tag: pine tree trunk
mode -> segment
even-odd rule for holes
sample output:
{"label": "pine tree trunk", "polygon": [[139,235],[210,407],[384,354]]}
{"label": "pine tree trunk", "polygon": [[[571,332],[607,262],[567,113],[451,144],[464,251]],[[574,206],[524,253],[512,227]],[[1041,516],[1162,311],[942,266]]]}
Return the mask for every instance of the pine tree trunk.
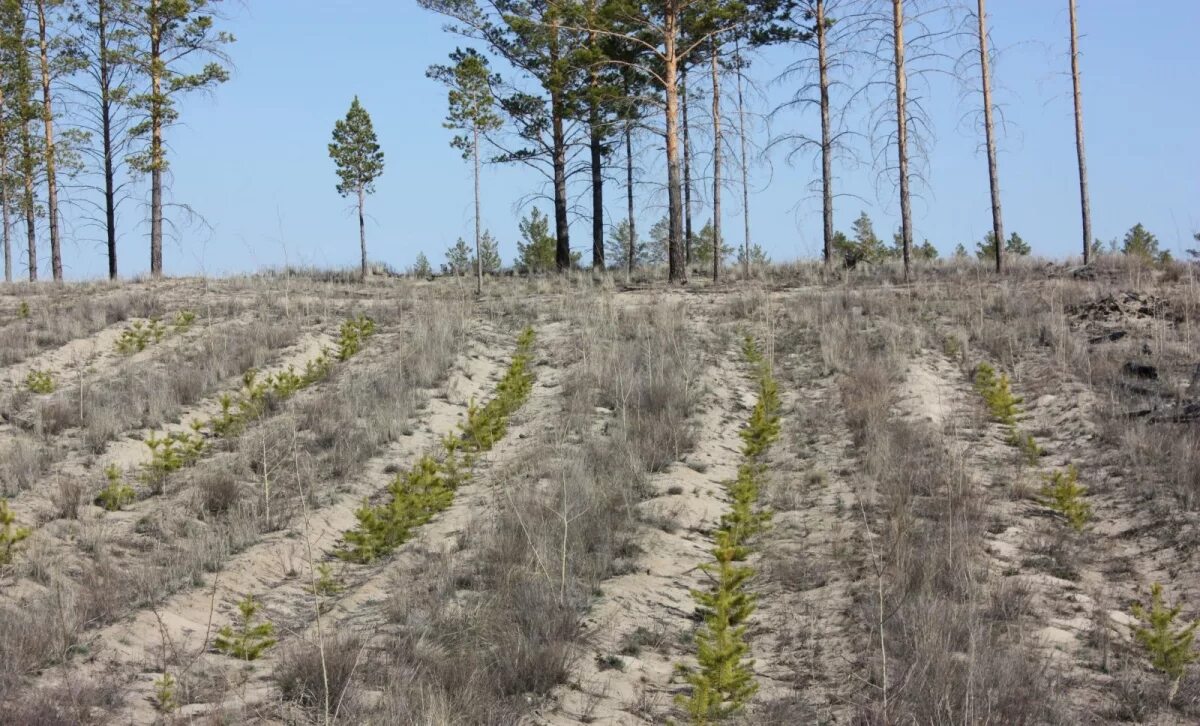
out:
{"label": "pine tree trunk", "polygon": [[107,0],[100,0],[97,4],[98,48],[100,87],[100,101],[103,163],[106,230],[109,278],[115,280],[118,276],[116,240],[115,193],[115,169],[112,126],[111,71],[108,61],[107,20]]}
{"label": "pine tree trunk", "polygon": [[1080,189],[1084,264],[1090,263],[1092,234],[1091,229],[1090,201],[1088,185],[1083,123],[1077,30],[1076,0],[1068,0],[1071,38],[1071,63],[1075,119],[1075,129]]}
{"label": "pine tree trunk", "polygon": [[744,228],[743,258],[743,274],[748,280],[751,272],[751,235],[748,180],[748,139],[746,133],[746,123],[743,91],[742,60],[740,53],[740,38],[735,38],[735,63],[737,70],[737,93],[740,143]]}
{"label": "pine tree trunk", "polygon": [[978,0],[977,6],[979,46],[982,80],[982,89],[984,108],[984,117],[988,162],[993,224],[993,233],[996,241],[995,260],[995,269],[997,273],[1002,273],[1004,265],[1004,235],[998,174],[996,146],[994,135],[993,110],[991,92],[990,65],[987,40],[985,0]]}
{"label": "pine tree trunk", "polygon": [[903,0],[893,0],[896,108],[897,118],[897,141],[899,184],[902,221],[902,239],[904,274],[905,282],[909,281],[911,276],[911,262],[912,228],[908,169],[906,100],[907,88],[907,79],[905,66],[903,26]]}
{"label": "pine tree trunk", "polygon": [[722,245],[721,224],[721,171],[722,141],[720,107],[720,92],[718,48],[714,36],[710,36],[710,60],[713,91],[712,106],[713,136],[713,261],[712,269],[713,283],[717,282],[719,278]]}
{"label": "pine tree trunk", "polygon": [[46,9],[46,0],[37,0],[41,80],[43,95],[43,114],[45,141],[45,157],[47,188],[47,210],[51,248],[51,262],[52,276],[55,281],[62,281],[63,273],[58,212],[58,193],[56,176],[55,151],[53,129],[53,113],[48,48]]}
{"label": "pine tree trunk", "polygon": [[[593,95],[589,101],[590,158],[592,197],[592,272],[596,274],[605,271],[604,228],[603,187],[602,165],[603,161],[603,141],[604,133],[599,102],[595,96],[598,92],[599,80],[598,66],[593,65],[590,71],[590,82]],[[590,47],[596,47],[597,41],[596,33],[591,33]]]}
{"label": "pine tree trunk", "polygon": [[482,295],[483,273],[481,250],[481,207],[480,174],[479,137],[478,128],[474,128],[473,133],[474,188],[475,216],[475,245],[476,259],[477,295]]}
{"label": "pine tree trunk", "polygon": [[[634,175],[634,169],[632,151],[632,121],[627,121],[625,125],[626,169],[627,193],[627,220],[629,237],[628,242],[627,271],[627,282],[631,282],[634,268],[636,251],[635,247],[636,235],[634,204],[634,191],[633,187]],[[626,95],[628,96],[628,87],[626,87]]]}
{"label": "pine tree trunk", "polygon": [[34,186],[34,177],[35,163],[30,122],[25,122],[22,132],[23,156],[24,196],[23,205],[25,214],[28,250],[28,272],[30,281],[34,282],[38,280],[35,206],[36,202]]}
{"label": "pine tree trunk", "polygon": [[684,216],[684,240],[685,262],[689,267],[692,263],[693,249],[693,229],[691,195],[692,187],[691,164],[690,125],[688,111],[687,68],[685,64],[681,69],[682,79],[680,87],[682,119],[683,149],[683,182]]}
{"label": "pine tree trunk", "polygon": [[360,273],[361,279],[364,283],[368,276],[368,260],[365,227],[365,216],[364,212],[365,204],[365,190],[361,186],[358,190],[358,217],[360,232],[361,272]]}
{"label": "pine tree trunk", "polygon": [[[0,208],[2,208],[3,239],[4,277],[6,283],[13,283],[11,237],[10,200],[9,156],[9,145],[3,142],[0,146]],[[2,88],[0,88],[0,108],[4,108],[5,102]]]}
{"label": "pine tree trunk", "polygon": [[830,116],[829,67],[827,51],[827,32],[824,0],[816,0],[816,33],[818,48],[818,59],[820,98],[821,132],[822,192],[823,222],[823,252],[824,262],[827,269],[832,266],[834,253],[833,248],[834,231],[832,179],[832,138]]}
{"label": "pine tree trunk", "polygon": [[163,211],[162,200],[163,184],[162,173],[165,160],[163,146],[163,104],[160,99],[162,90],[161,53],[161,40],[158,16],[158,0],[151,0],[150,9],[151,27],[151,68],[150,73],[153,99],[151,103],[151,226],[151,275],[155,278],[161,278],[163,274]]}
{"label": "pine tree trunk", "polygon": [[605,270],[604,237],[602,157],[602,130],[599,126],[599,121],[594,113],[591,129],[590,152],[592,196],[592,236],[593,240],[592,261],[593,272],[597,273]]}
{"label": "pine tree trunk", "polygon": [[[566,172],[567,154],[564,121],[567,111],[562,89],[555,83],[549,90],[552,127],[552,155],[556,240],[556,265],[559,272],[568,271],[571,265]],[[550,23],[550,39],[548,53],[551,68],[557,68],[560,62],[559,45],[559,26],[557,18],[553,17]]]}
{"label": "pine tree trunk", "polygon": [[679,125],[678,120],[679,104],[677,42],[679,13],[679,0],[664,0],[664,51],[665,139],[665,147],[667,160],[669,223],[669,282],[687,283],[687,271],[681,229],[683,213],[681,194],[681,175],[679,153]]}
{"label": "pine tree trunk", "polygon": [[5,283],[13,283],[11,237],[10,200],[10,190],[8,174],[8,148],[5,144],[0,152],[0,207],[2,207],[4,274]]}

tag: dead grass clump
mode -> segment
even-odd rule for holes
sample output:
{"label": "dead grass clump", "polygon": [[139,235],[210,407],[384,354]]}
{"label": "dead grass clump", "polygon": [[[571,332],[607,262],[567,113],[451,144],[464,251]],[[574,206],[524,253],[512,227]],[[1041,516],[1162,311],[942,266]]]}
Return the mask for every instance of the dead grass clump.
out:
{"label": "dead grass clump", "polygon": [[283,698],[329,718],[353,708],[354,694],[352,689],[353,675],[363,657],[364,640],[356,634],[346,633],[326,637],[323,649],[319,643],[304,641],[291,642],[282,648],[272,677]]}
{"label": "dead grass clump", "polygon": [[0,496],[12,496],[32,486],[49,470],[54,458],[51,449],[45,444],[19,433],[12,435],[9,441],[0,443]]}
{"label": "dead grass clump", "polygon": [[26,726],[87,726],[106,722],[105,714],[124,703],[124,688],[117,681],[106,678],[94,680],[69,677],[54,686],[32,689],[17,701],[4,707],[6,722]]}

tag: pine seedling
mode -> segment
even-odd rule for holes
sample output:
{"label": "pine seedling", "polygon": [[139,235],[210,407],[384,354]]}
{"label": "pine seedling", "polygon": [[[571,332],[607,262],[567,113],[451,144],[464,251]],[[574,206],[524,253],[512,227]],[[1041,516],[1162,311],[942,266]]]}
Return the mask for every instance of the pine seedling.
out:
{"label": "pine seedling", "polygon": [[15,515],[9,507],[6,499],[0,498],[0,565],[11,563],[14,546],[28,537],[30,533],[30,528],[16,526],[15,521]]}
{"label": "pine seedling", "polygon": [[327,563],[321,563],[316,566],[317,577],[313,586],[314,594],[321,596],[331,596],[340,592],[344,589],[333,572],[331,564]]}
{"label": "pine seedling", "polygon": [[56,387],[50,372],[43,370],[31,370],[26,377],[25,383],[28,390],[36,394],[48,394],[53,392]]}
{"label": "pine seedling", "polygon": [[975,378],[975,387],[984,399],[989,411],[995,420],[1009,427],[1015,427],[1020,413],[1020,405],[1024,400],[1014,395],[1011,390],[1010,382],[1007,374],[1001,374],[997,376],[995,371],[988,363],[983,363],[977,368]]}
{"label": "pine seedling", "polygon": [[154,680],[154,702],[157,709],[164,713],[173,713],[178,707],[178,702],[176,696],[177,681],[170,673],[164,672],[160,677]]}
{"label": "pine seedling", "polygon": [[1071,527],[1076,531],[1082,531],[1091,517],[1092,511],[1086,499],[1087,489],[1078,483],[1078,472],[1075,466],[1071,465],[1064,471],[1054,471],[1046,477],[1046,482],[1041,491],[1041,503],[1064,516]]}
{"label": "pine seedling", "polygon": [[229,625],[223,626],[218,632],[214,646],[222,653],[246,661],[256,660],[267,649],[278,641],[274,636],[274,625],[268,621],[256,622],[261,605],[248,595],[237,604],[240,616],[236,627]]}
{"label": "pine seedling", "polygon": [[123,481],[121,470],[114,464],[110,464],[103,470],[108,484],[100,491],[96,502],[109,511],[118,511],[136,498],[136,493],[130,486]]}
{"label": "pine seedling", "polygon": [[182,310],[177,313],[172,324],[173,331],[176,333],[182,333],[191,328],[197,317],[196,313],[190,310]]}
{"label": "pine seedling", "polygon": [[1194,649],[1194,640],[1200,621],[1194,621],[1189,624],[1177,622],[1183,605],[1167,606],[1164,602],[1162,584],[1154,583],[1151,587],[1149,608],[1138,602],[1132,605],[1131,612],[1142,624],[1133,628],[1134,639],[1147,651],[1154,668],[1162,672],[1172,679],[1173,684],[1167,703],[1172,700],[1188,665],[1196,661],[1198,655]]}
{"label": "pine seedling", "polygon": [[30,319],[31,311],[27,301],[22,300],[19,304],[18,309],[18,318],[24,320]]}

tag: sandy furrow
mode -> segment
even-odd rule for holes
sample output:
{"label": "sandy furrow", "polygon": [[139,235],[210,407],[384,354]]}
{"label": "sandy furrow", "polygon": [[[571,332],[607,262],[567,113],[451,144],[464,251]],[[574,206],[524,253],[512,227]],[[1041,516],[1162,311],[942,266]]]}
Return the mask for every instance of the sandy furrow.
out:
{"label": "sandy furrow", "polygon": [[750,640],[761,689],[749,706],[748,718],[778,723],[777,710],[794,719],[802,712],[809,722],[846,723],[853,692],[860,687],[854,676],[861,671],[861,626],[852,613],[854,584],[862,575],[864,546],[861,519],[852,482],[854,467],[851,435],[840,412],[837,377],[822,375],[819,352],[807,351],[791,355],[779,364],[783,406],[782,435],[769,457],[772,484],[769,503],[774,514],[770,527],[760,538],[761,554],[752,560],[761,573],[754,586],[759,598]]}
{"label": "sandy furrow", "polygon": [[[734,478],[741,459],[740,427],[755,398],[744,371],[737,344],[715,355],[709,354],[698,385],[708,393],[698,409],[696,445],[686,460],[650,477],[649,488],[656,494],[639,505],[648,520],[665,522],[663,528],[640,524],[638,541],[642,551],[632,572],[609,579],[584,624],[587,631],[570,678],[533,717],[537,723],[552,724],[603,723],[612,724],[662,723],[673,710],[674,696],[684,688],[675,676],[675,665],[691,653],[684,637],[694,628],[692,589],[704,587],[708,579],[698,566],[710,558],[711,532],[729,505],[723,482]],[[628,645],[639,641],[636,653]],[[610,667],[615,656],[621,666]],[[693,331],[703,330],[698,324],[690,326]]]}
{"label": "sandy furrow", "polygon": [[315,609],[315,598],[309,589],[310,560],[321,563],[355,522],[354,513],[364,498],[378,495],[392,477],[391,467],[405,465],[455,429],[470,400],[484,397],[499,374],[509,352],[495,333],[472,336],[483,341],[462,357],[445,386],[446,398],[432,398],[412,426],[413,432],[363,464],[362,470],[342,485],[332,503],[292,522],[287,528],[263,536],[260,541],[228,560],[207,587],[190,589],[171,598],[154,611],[141,611],[131,621],[103,629],[96,639],[103,646],[102,668],[125,674],[139,674],[128,687],[130,697],[117,717],[120,722],[149,723],[157,716],[151,701],[154,677],[166,669],[192,684],[206,684],[193,690],[193,699],[201,701],[183,708],[182,713],[204,712],[224,699],[244,704],[256,703],[269,696],[269,668],[257,666],[251,671],[225,656],[208,652],[215,630],[231,621],[237,601],[250,594],[265,605],[265,613],[284,636],[305,627]]}
{"label": "sandy furrow", "polygon": [[[220,396],[226,393],[234,393],[241,389],[242,377],[240,373],[226,379],[219,390],[183,410],[177,421],[160,426],[127,431],[107,444],[102,455],[98,456],[86,451],[68,449],[57,454],[50,471],[43,479],[57,481],[70,477],[86,482],[85,490],[89,495],[104,481],[101,472],[111,463],[123,470],[127,481],[136,477],[136,467],[150,460],[150,452],[144,442],[149,435],[190,430],[192,421],[207,421],[220,411]],[[307,362],[316,358],[323,348],[332,345],[334,327],[326,326],[326,330],[311,330],[302,333],[293,344],[272,353],[272,363],[259,369],[265,375],[288,369],[289,364],[301,372]],[[53,500],[53,486],[35,484],[10,499],[11,506],[21,519],[28,522],[45,522],[54,519],[57,506]],[[89,509],[90,497],[82,508],[83,515],[101,516],[104,512],[98,507]],[[153,349],[149,349],[127,359],[135,363],[153,355]]]}

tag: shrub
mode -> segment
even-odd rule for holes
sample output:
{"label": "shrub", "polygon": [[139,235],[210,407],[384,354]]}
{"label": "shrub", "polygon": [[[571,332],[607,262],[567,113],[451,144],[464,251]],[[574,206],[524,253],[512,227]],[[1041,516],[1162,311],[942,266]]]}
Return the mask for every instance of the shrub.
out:
{"label": "shrub", "polygon": [[36,394],[47,394],[52,393],[55,389],[55,384],[50,373],[47,371],[34,369],[30,371],[27,376],[25,382],[27,389]]}
{"label": "shrub", "polygon": [[252,596],[248,595],[238,603],[239,617],[236,628],[231,625],[223,626],[218,632],[214,646],[222,653],[246,661],[256,660],[267,649],[278,641],[274,636],[274,625],[268,621],[255,622],[261,606]]}
{"label": "shrub", "polygon": [[136,492],[122,480],[121,470],[114,464],[110,464],[105,468],[104,473],[108,483],[99,494],[96,501],[108,511],[118,511],[136,498]]}
{"label": "shrub", "polygon": [[1167,606],[1164,602],[1162,585],[1154,582],[1151,587],[1149,607],[1137,602],[1131,608],[1132,615],[1144,624],[1133,628],[1134,639],[1147,651],[1153,667],[1165,674],[1175,682],[1167,701],[1172,699],[1187,666],[1198,658],[1193,648],[1194,639],[1200,621],[1194,621],[1187,625],[1176,622],[1183,605]]}
{"label": "shrub", "polygon": [[1087,489],[1078,483],[1078,472],[1075,466],[1071,465],[1064,471],[1054,471],[1046,477],[1046,482],[1041,491],[1041,503],[1064,516],[1071,527],[1077,531],[1082,531],[1091,517],[1092,511],[1086,500]]}
{"label": "shrub", "polygon": [[15,514],[10,510],[7,500],[0,499],[0,565],[7,564],[11,561],[15,545],[28,537],[31,529],[15,525]]}

